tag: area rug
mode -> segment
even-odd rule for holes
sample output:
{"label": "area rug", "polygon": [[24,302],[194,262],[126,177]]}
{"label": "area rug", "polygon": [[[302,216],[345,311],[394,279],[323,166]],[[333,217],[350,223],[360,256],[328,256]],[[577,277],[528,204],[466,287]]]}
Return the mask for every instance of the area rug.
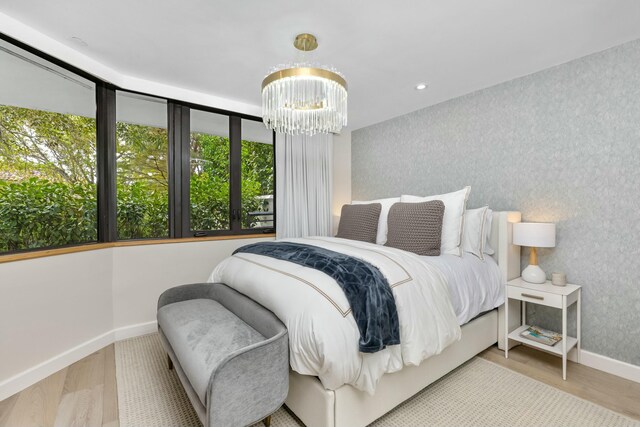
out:
{"label": "area rug", "polygon": [[[476,357],[444,377],[372,424],[376,426],[574,426],[578,427],[597,426],[640,426],[639,422],[490,362]],[[120,427],[158,427],[162,426],[188,427],[201,425],[174,371],[167,369],[166,358],[157,333],[115,343],[116,369]],[[272,416],[272,427],[297,427],[301,425],[284,407]]]}

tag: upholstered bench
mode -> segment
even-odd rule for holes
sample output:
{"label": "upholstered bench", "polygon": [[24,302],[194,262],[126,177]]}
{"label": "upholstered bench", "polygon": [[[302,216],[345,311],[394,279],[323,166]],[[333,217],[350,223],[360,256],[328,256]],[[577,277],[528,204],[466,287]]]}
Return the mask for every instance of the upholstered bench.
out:
{"label": "upholstered bench", "polygon": [[272,414],[283,404],[288,392],[289,363],[288,358],[288,337],[286,328],[271,312],[247,297],[223,284],[204,283],[174,287],[164,292],[159,298],[157,316],[160,338],[168,355],[169,369],[174,367],[191,402],[204,426],[246,426],[262,420],[268,425]]}

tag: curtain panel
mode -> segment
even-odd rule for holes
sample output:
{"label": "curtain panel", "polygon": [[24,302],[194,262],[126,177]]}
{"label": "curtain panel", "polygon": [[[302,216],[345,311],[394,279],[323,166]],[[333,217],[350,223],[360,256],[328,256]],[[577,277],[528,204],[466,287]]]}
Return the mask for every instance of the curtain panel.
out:
{"label": "curtain panel", "polygon": [[332,234],[332,167],[333,135],[327,135],[319,134],[314,136],[277,134],[276,153],[277,216],[276,233],[277,238],[316,236],[328,236]]}

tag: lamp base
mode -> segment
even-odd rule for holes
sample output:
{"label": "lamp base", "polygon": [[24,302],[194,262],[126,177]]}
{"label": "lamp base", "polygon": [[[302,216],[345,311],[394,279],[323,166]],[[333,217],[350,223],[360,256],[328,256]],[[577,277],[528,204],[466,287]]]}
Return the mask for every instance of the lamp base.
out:
{"label": "lamp base", "polygon": [[546,275],[544,271],[537,265],[529,265],[522,271],[521,278],[525,281],[530,283],[541,284],[546,282]]}

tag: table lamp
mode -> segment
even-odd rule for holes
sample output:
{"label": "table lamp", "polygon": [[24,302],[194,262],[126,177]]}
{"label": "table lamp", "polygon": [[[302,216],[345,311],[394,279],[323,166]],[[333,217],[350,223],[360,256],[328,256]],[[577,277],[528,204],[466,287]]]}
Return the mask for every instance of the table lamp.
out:
{"label": "table lamp", "polygon": [[525,282],[540,284],[545,283],[546,279],[546,273],[538,266],[537,253],[536,248],[545,247],[555,247],[556,235],[556,228],[554,223],[515,223],[513,226],[513,244],[515,245],[531,247],[529,264],[522,272],[521,277]]}

